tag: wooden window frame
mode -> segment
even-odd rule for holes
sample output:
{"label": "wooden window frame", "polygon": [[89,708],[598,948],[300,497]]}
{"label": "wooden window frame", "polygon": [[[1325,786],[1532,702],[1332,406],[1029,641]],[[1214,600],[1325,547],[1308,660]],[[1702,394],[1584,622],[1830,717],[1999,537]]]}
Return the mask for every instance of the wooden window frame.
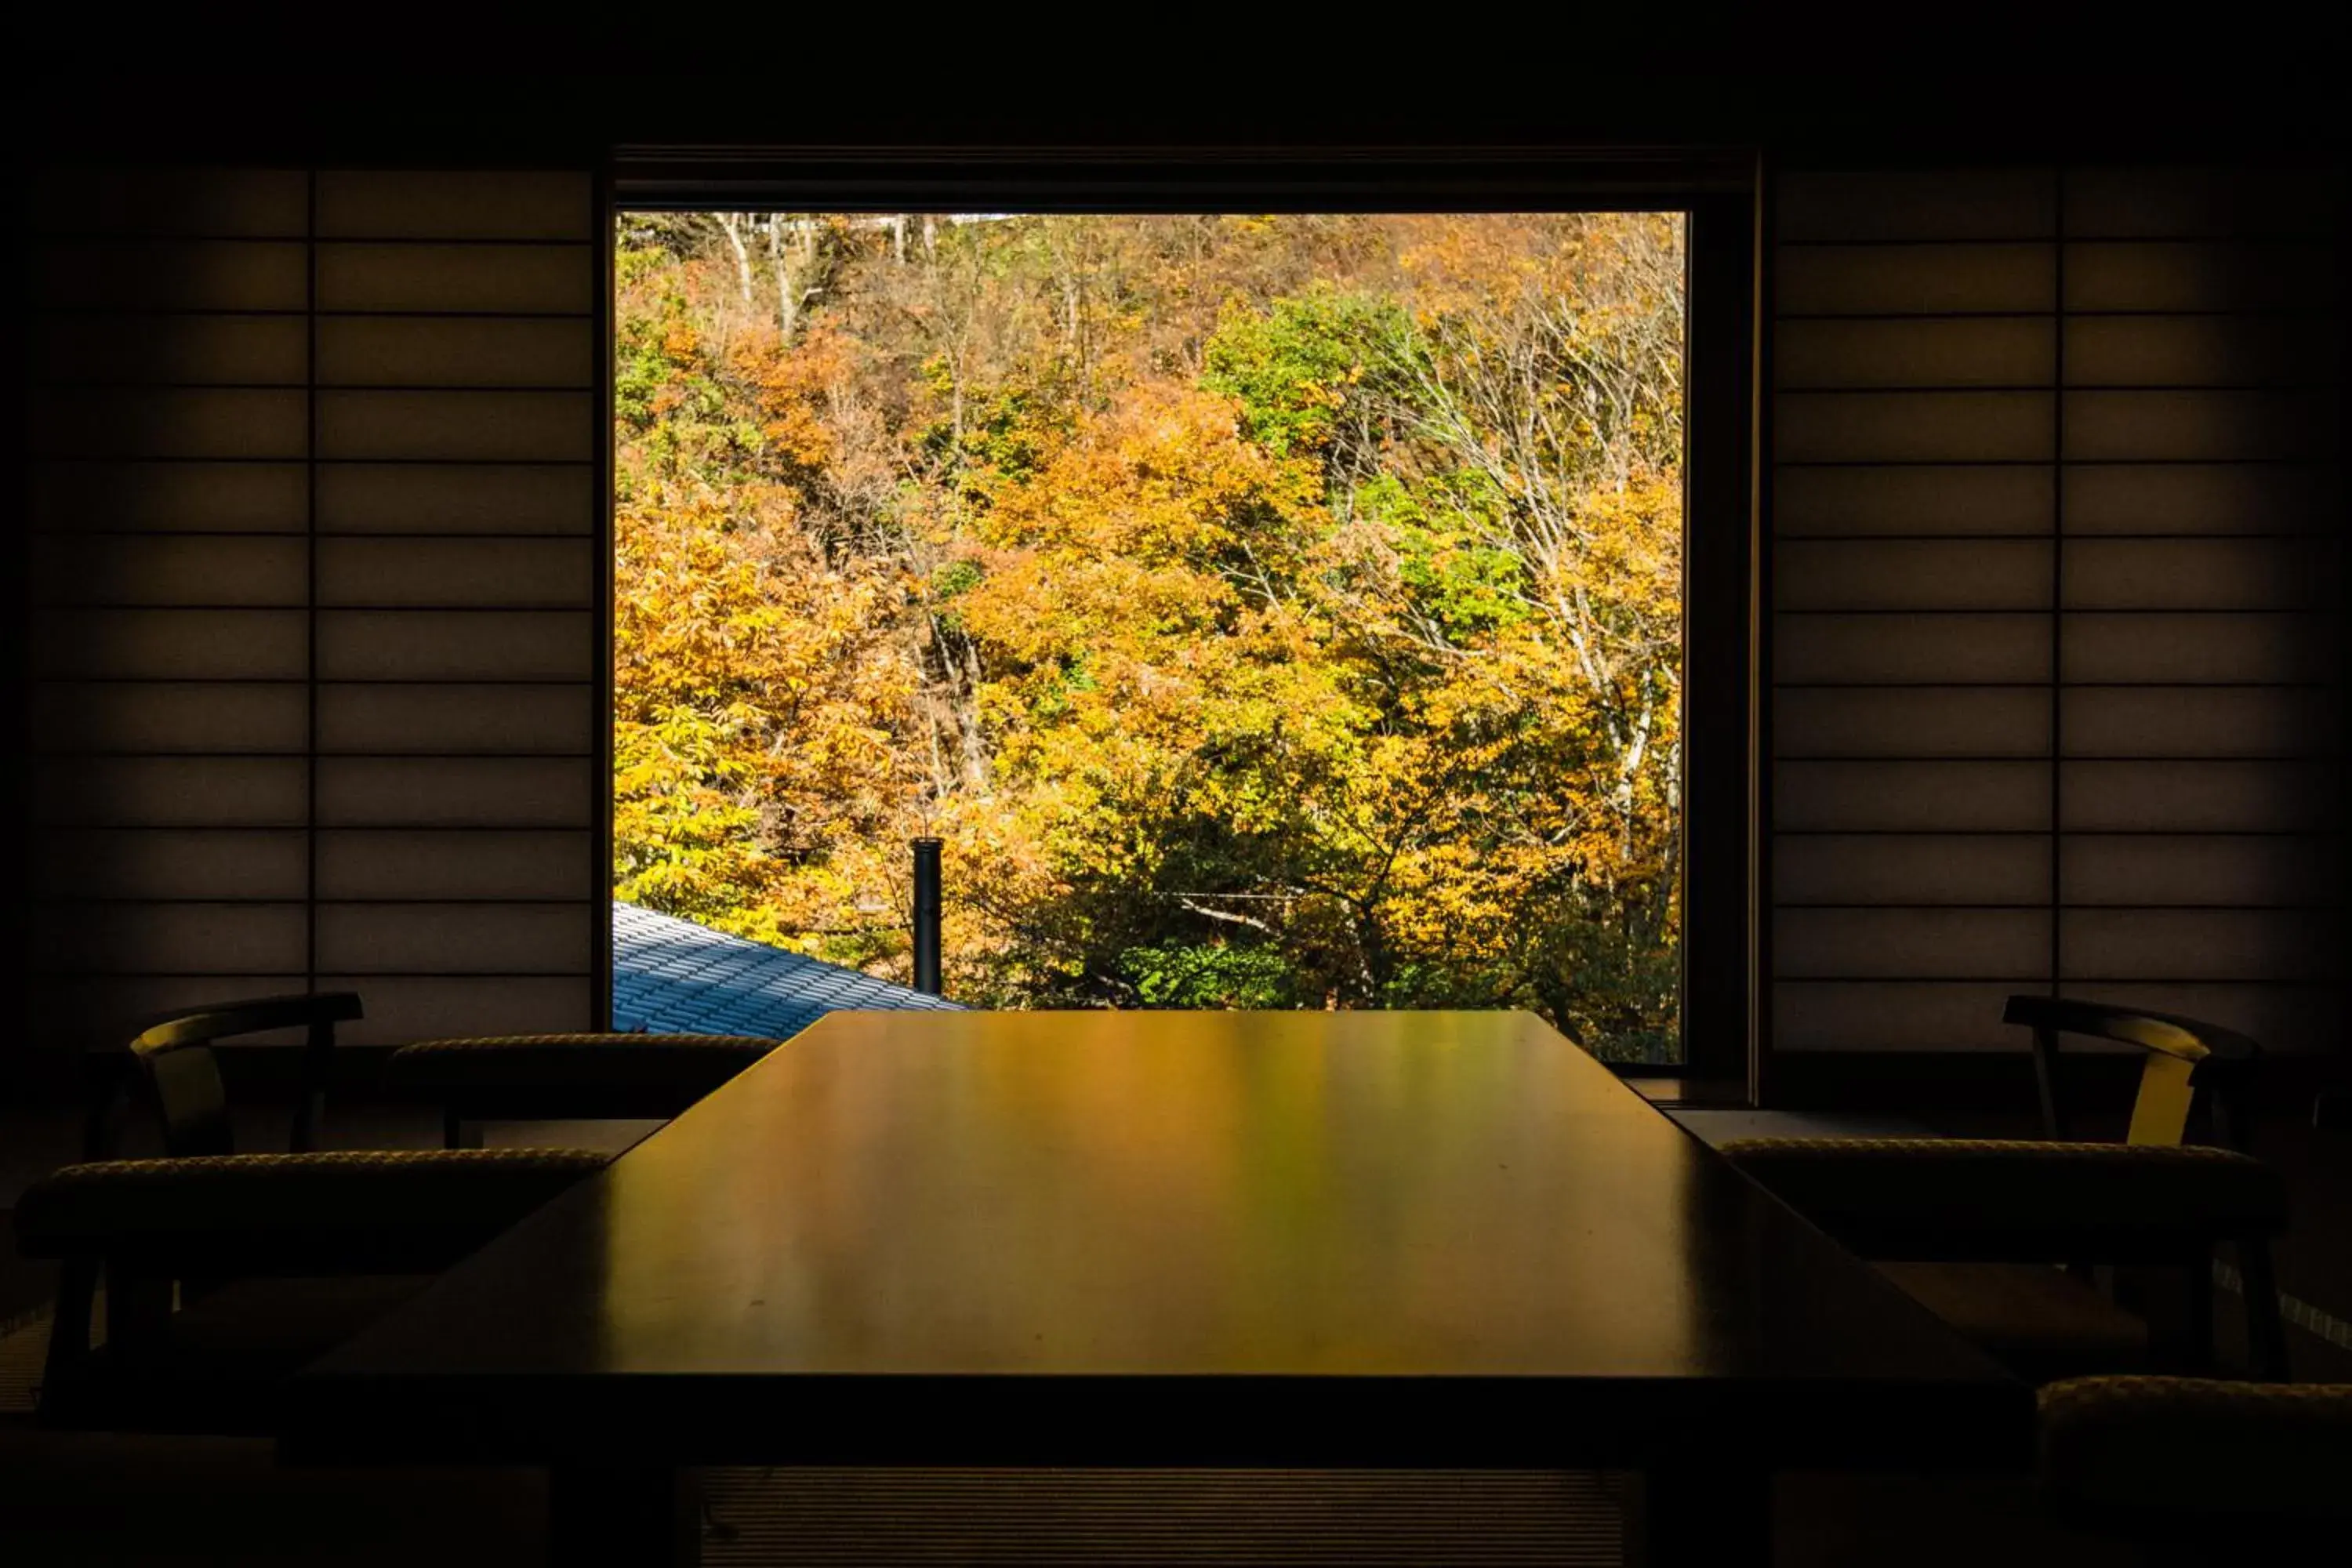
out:
{"label": "wooden window frame", "polygon": [[[1762,983],[1763,796],[1760,691],[1762,555],[1758,542],[1759,196],[1757,157],[1746,152],[1395,149],[803,149],[624,147],[616,151],[601,184],[606,271],[603,406],[611,407],[611,237],[618,210],[1023,211],[1078,213],[1442,211],[1680,211],[1688,214],[1686,332],[1682,1063],[1619,1066],[1658,1098],[1753,1104],[1765,1047]],[[611,639],[611,455],[607,431],[602,612],[607,647]],[[610,861],[610,790],[600,792],[599,842]],[[609,658],[604,660],[604,711],[612,701]]]}

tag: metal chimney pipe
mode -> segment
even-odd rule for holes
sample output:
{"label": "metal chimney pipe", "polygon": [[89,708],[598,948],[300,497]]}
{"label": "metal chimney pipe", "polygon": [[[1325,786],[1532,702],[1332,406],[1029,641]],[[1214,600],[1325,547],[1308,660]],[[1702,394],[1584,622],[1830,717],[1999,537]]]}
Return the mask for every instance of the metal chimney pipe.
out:
{"label": "metal chimney pipe", "polygon": [[919,992],[936,996],[941,994],[941,838],[925,837],[913,839],[914,877],[913,940],[914,987]]}

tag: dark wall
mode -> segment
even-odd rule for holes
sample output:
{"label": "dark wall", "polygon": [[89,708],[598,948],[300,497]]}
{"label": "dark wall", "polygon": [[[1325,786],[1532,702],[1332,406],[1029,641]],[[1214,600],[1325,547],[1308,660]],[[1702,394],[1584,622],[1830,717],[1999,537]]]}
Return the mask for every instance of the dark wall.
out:
{"label": "dark wall", "polygon": [[[1324,52],[1270,58],[1268,69],[1255,72],[1229,50],[1188,66],[1179,50],[1145,74],[1128,65],[1082,73],[1020,62],[1021,49],[969,49],[935,40],[921,50],[875,58],[870,41],[802,37],[778,47],[756,38],[700,38],[689,50],[677,42],[553,39],[477,16],[460,35],[396,37],[364,53],[288,47],[302,29],[278,25],[233,37],[215,26],[181,39],[143,35],[137,58],[112,56],[85,35],[27,55],[42,67],[17,102],[21,222],[33,209],[32,191],[86,165],[154,169],[202,165],[257,170],[528,169],[593,177],[617,149],[691,146],[824,147],[848,151],[931,148],[936,167],[951,176],[971,150],[1015,146],[1060,148],[1081,166],[1088,157],[1122,158],[1138,149],[1179,148],[1213,160],[1222,148],[1438,149],[1455,176],[1474,178],[1480,161],[1528,147],[1576,147],[1677,158],[1702,152],[1764,170],[1768,183],[1796,192],[1807,178],[1843,179],[1859,170],[1892,175],[1895,196],[1864,213],[1865,227],[1908,200],[1948,208],[1985,182],[2054,185],[2057,171],[2155,169],[2254,169],[2274,184],[2282,178],[2315,209],[2342,201],[2342,130],[2333,110],[2334,83],[2299,52],[2235,66],[2230,39],[2200,38],[2196,56],[2117,61],[2109,49],[2104,71],[2089,71],[2063,47],[2036,48],[2046,68],[2036,75],[1982,71],[1949,52],[1824,74],[1794,62],[1833,58],[1796,48],[1784,37],[1716,36],[1692,54],[1621,53],[1599,40],[1529,42],[1499,66],[1489,58],[1479,69],[1431,71],[1437,82],[1397,80],[1393,51],[1375,68]],[[1955,587],[1968,577],[1921,564],[1919,554],[1847,549],[1832,565],[1809,557],[1775,575],[1772,590],[1782,610],[1878,615],[1902,605],[1880,602],[1923,578]],[[1796,401],[1773,404],[1771,421],[1780,427],[1810,416],[1797,404],[1813,393],[1885,393],[1908,351],[1854,343],[1822,345],[1834,331],[1809,332],[1807,370],[1765,369],[1765,381]],[[2273,552],[2251,570],[2284,597],[2255,609],[2305,614],[2324,669],[2311,683],[2341,692],[2341,552],[2282,567]],[[1884,1045],[1931,1049],[1979,1043],[1976,1019],[1945,1031],[1908,1006],[1883,1041],[1832,1018],[1827,1003],[1796,1001],[1803,987],[1766,984],[1769,1017],[1798,1043],[1836,1043],[1866,1052]],[[2263,798],[2254,798],[2242,826],[2255,833],[2275,825],[2310,833],[2320,872],[2298,851],[2296,910],[2260,939],[2307,955],[2336,939],[2315,935],[2315,910],[2341,905],[2341,840],[2331,822],[2264,818]],[[8,422],[14,485],[8,542],[19,583],[35,581],[29,526],[35,499],[26,445],[54,399],[18,376],[12,390],[34,402]],[[1956,762],[1975,743],[2053,774],[2069,748],[2052,716],[2022,701],[2012,717],[2016,735],[1986,742],[1961,740],[1957,727],[1916,743]],[[1994,266],[2000,240],[2053,249],[2055,205],[2014,234],[1935,232],[1936,218],[1917,232],[1780,236],[1823,251],[1853,239],[1896,249],[1920,242],[1955,238],[1984,247],[1962,258],[1969,266]],[[1944,351],[1973,364],[1999,357],[1992,338],[2029,321],[2059,331],[2064,310],[2041,299],[1965,319],[1943,334]],[[22,613],[9,619],[20,641],[7,649],[18,763],[7,771],[18,784],[27,780],[35,717],[26,639],[80,636]],[[2057,510],[1990,523],[1984,532],[2039,534],[2042,569],[2020,575],[2021,593],[2059,595]],[[2212,540],[2252,533],[2323,534],[2343,519],[2341,499],[2330,499],[2277,526],[2205,521],[2183,534]],[[2052,358],[2010,368],[2016,379],[1964,389],[2054,400],[2070,385]],[[1832,739],[1819,760],[1844,759],[1858,745],[1874,760],[1899,758],[1895,723],[1869,724],[1866,715],[1843,720],[1872,733]],[[35,943],[34,879],[20,877],[12,884],[15,938],[7,943],[9,961],[22,970]],[[2342,331],[2314,291],[2285,301],[2334,346],[2326,385],[2340,385]],[[2340,401],[2326,405],[2299,459],[2322,467],[2341,452]],[[1927,440],[1968,444],[1973,414],[1948,418],[1916,401],[1908,408]],[[2060,921],[2068,894],[2053,872],[2019,910],[2027,922]],[[2328,281],[2310,287],[2336,300],[2344,263],[2339,227],[2330,226],[2315,266]],[[2051,969],[2022,963],[1967,978],[1999,985],[2049,983]],[[1847,403],[1832,423],[1832,442],[1876,439],[1864,434],[1864,399]],[[2301,723],[2294,756],[2321,762],[2340,754],[2340,742]],[[2149,962],[2196,961],[2210,933],[2175,933]],[[1811,309],[1785,314],[1828,317],[1906,314],[1817,298]],[[2055,487],[2064,453],[2027,442],[2013,460],[2045,467]],[[1958,707],[1947,716],[1905,707],[1899,716],[1916,731],[1962,723]],[[2323,994],[2341,977],[2304,972],[2284,978],[2264,970],[2252,977],[2263,984],[2282,977]],[[16,864],[27,867],[56,852],[40,834],[26,834]],[[2245,238],[2248,235],[2179,232],[2138,236],[2154,242]],[[31,317],[12,314],[13,341],[30,364]],[[2056,623],[2058,598],[2010,608]],[[662,68],[680,59],[729,62],[688,74]],[[2324,1029],[2297,1035],[2305,1048],[2326,1049],[2336,1043]],[[1781,980],[1873,979],[1834,969],[1819,977],[1780,972]],[[2165,753],[2134,740],[2132,758],[2160,766]],[[2195,721],[2247,731],[2249,713]],[[1992,572],[1998,549],[1969,560],[1968,573]],[[2162,306],[2169,313],[2192,318],[2206,307],[2193,300]],[[2043,835],[2056,856],[2055,820],[2019,829]],[[1865,910],[1857,927],[1880,941],[1884,923]],[[2316,361],[2306,351],[2293,361],[2306,382]],[[1930,533],[1933,528],[1893,526],[1879,520],[1891,535]],[[1942,911],[1941,896],[1918,894],[1920,909]],[[856,69],[825,68],[827,58],[862,61]],[[1768,214],[1767,233],[1790,216],[1785,205]],[[10,819],[30,828],[31,812],[20,804]],[[1765,957],[1783,963],[1792,947],[1784,941]],[[1769,702],[1761,711],[1784,724],[1788,715]],[[2186,389],[2160,379],[2139,390]],[[21,269],[31,253],[23,245],[12,248]],[[2055,938],[2026,944],[2054,954]],[[1796,901],[1776,886],[1767,901]],[[1769,510],[1777,489],[1764,485],[1760,500]],[[1772,260],[1784,265],[1796,256],[1780,247]],[[1921,69],[1922,58],[1944,61],[1937,70]],[[20,972],[13,994],[29,994]],[[11,298],[28,300],[30,281]],[[1857,672],[1870,656],[1853,652]],[[1781,751],[1793,763],[1811,754]],[[1931,946],[1950,945],[1929,931]],[[1783,805],[1803,792],[1778,795]]]}
{"label": "dark wall", "polygon": [[26,568],[33,838],[17,873],[33,906],[25,1037],[42,1047],[118,1039],[142,1016],[226,996],[358,988],[369,1008],[350,1043],[596,1026],[606,942],[600,589],[604,575],[601,211],[586,172],[212,168],[87,171],[45,177],[32,194]]}
{"label": "dark wall", "polygon": [[2331,172],[2276,161],[2230,165],[2089,164],[1951,171],[1782,169],[1775,185],[1770,362],[1772,1020],[1780,1053],[2015,1049],[1998,1016],[2006,993],[2050,990],[2210,1018],[2291,1053],[2336,1050],[2342,1019],[2343,591],[2341,184]]}
{"label": "dark wall", "polygon": [[1769,16],[1566,16],[1495,31],[1406,37],[1377,25],[1286,32],[1275,18],[1247,35],[1171,21],[1147,49],[1074,26],[1020,27],[992,18],[897,27],[797,13],[787,18],[636,16],[609,24],[511,17],[494,5],[407,8],[356,43],[306,6],[241,19],[224,9],[126,29],[101,16],[52,11],[33,23],[11,108],[37,153],[247,161],[531,163],[633,144],[864,147],[1403,146],[1761,147],[1790,159],[1993,163],[2124,156],[2199,161],[2231,153],[2341,153],[2340,68],[2284,29],[2208,16],[2194,29],[2157,27],[2143,9],[2038,6],[2011,20],[1991,6],[1957,16],[1869,16],[1780,7]]}

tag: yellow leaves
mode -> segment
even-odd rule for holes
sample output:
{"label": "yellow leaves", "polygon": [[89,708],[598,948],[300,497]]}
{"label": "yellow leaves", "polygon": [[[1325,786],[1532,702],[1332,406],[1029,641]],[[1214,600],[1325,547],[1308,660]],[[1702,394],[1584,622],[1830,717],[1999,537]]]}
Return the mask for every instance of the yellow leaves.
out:
{"label": "yellow leaves", "polygon": [[857,923],[851,906],[870,878],[806,858],[808,848],[875,840],[912,795],[895,741],[918,679],[893,646],[883,605],[902,596],[896,573],[833,567],[790,527],[791,509],[753,485],[727,495],[653,484],[616,518],[615,667],[615,835],[618,895],[765,941],[806,942],[805,931]]}
{"label": "yellow leaves", "polygon": [[[616,877],[624,897],[905,979],[906,839],[925,831],[948,840],[950,990],[990,1005],[1119,998],[1122,952],[1245,948],[1305,1004],[1539,1005],[1567,1023],[1595,964],[1637,969],[1672,943],[1680,675],[1679,231],[1669,216],[1041,218],[948,226],[896,251],[882,227],[828,229],[824,286],[785,334],[772,300],[741,304],[729,252],[624,274],[645,417],[624,423],[616,567]],[[1211,376],[1205,343],[1233,322],[1318,300],[1284,324],[1280,375]],[[1671,975],[1630,1004],[1640,1020],[1672,1003]]]}
{"label": "yellow leaves", "polygon": [[1610,592],[1636,597],[1644,608],[1678,614],[1682,557],[1682,495],[1678,475],[1639,469],[1622,483],[1595,490],[1583,497],[1576,517],[1586,544],[1580,564],[1587,580]]}
{"label": "yellow leaves", "polygon": [[1313,503],[1295,473],[1242,439],[1230,403],[1184,384],[1155,382],[1127,389],[1105,414],[1086,422],[1079,434],[1031,482],[1003,492],[983,525],[983,538],[1001,546],[1071,546],[1093,552],[1114,550],[1144,563],[1196,562],[1234,536],[1251,508],[1265,505],[1289,511]]}
{"label": "yellow leaves", "polygon": [[761,420],[761,428],[772,454],[808,470],[821,468],[836,455],[838,442],[825,407],[831,392],[847,374],[848,349],[837,330],[819,325],[785,345],[772,326],[764,322],[735,345],[730,368],[751,386]]}
{"label": "yellow leaves", "polygon": [[1034,479],[1003,492],[982,523],[983,575],[955,602],[961,622],[992,648],[1001,671],[980,695],[982,711],[1004,735],[1007,760],[1022,769],[1058,766],[1034,736],[1038,730],[1066,731],[1116,752],[1124,739],[1144,734],[1169,747],[1200,728],[1202,696],[1253,658],[1296,650],[1266,637],[1277,624],[1250,608],[1232,568],[1255,550],[1255,534],[1312,526],[1316,511],[1291,469],[1243,440],[1229,403],[1181,384],[1149,384],[1129,389],[1100,416],[1087,421]]}

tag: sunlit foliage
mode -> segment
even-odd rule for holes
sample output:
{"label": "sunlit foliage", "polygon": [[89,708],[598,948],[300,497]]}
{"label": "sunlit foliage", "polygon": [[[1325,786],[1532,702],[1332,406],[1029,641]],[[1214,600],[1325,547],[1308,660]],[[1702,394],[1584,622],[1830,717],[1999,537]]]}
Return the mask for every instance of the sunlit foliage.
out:
{"label": "sunlit foliage", "polygon": [[615,887],[633,902],[905,979],[908,838],[947,839],[947,989],[978,1005],[1531,1006],[1604,1055],[1664,1058],[1677,1048],[1683,228],[1664,215],[970,218],[673,215],[624,218],[618,272]]}

